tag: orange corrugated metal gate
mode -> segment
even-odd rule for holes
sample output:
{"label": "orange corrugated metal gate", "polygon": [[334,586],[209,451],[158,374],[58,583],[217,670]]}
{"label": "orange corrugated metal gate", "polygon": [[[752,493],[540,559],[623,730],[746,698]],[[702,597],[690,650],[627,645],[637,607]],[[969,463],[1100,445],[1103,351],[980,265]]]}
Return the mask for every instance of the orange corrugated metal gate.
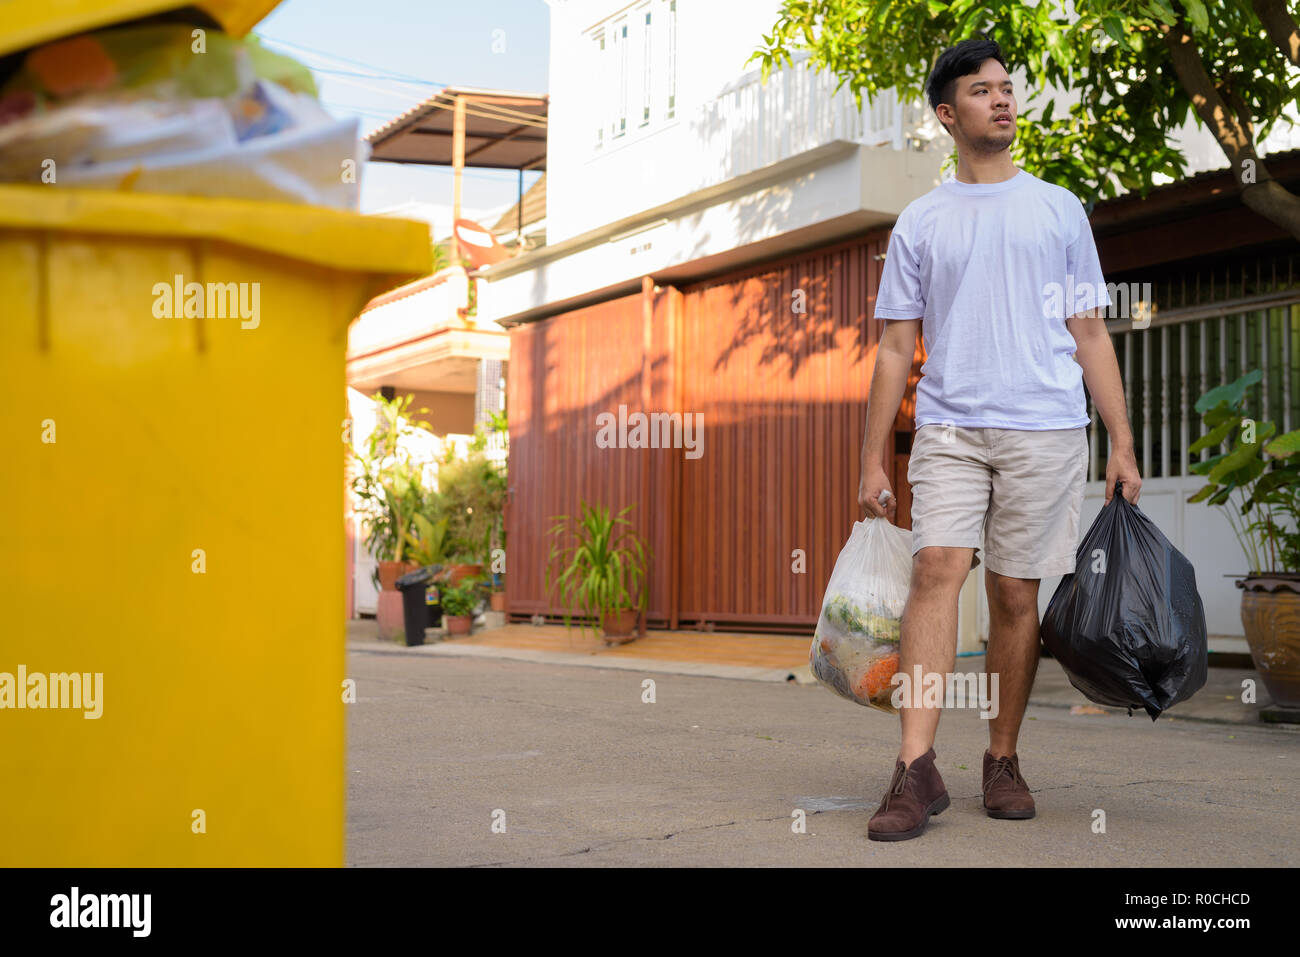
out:
{"label": "orange corrugated metal gate", "polygon": [[[549,318],[513,330],[507,391],[510,427],[510,499],[507,508],[507,603],[512,616],[562,613],[561,605],[545,595],[543,581],[553,514],[577,514],[580,499],[616,510],[634,503],[631,516],[653,550],[649,572],[648,621],[671,627],[708,624],[751,630],[805,630],[814,624],[835,557],[862,512],[856,500],[867,400],[880,325],[871,317],[888,231],[677,288],[645,282],[643,292]],[[596,439],[602,412],[620,419],[620,405],[627,412],[677,412],[703,422],[695,452],[687,448],[599,448]],[[906,466],[920,350],[897,422],[898,449],[888,447],[886,465],[900,499],[899,523],[910,528]]]}

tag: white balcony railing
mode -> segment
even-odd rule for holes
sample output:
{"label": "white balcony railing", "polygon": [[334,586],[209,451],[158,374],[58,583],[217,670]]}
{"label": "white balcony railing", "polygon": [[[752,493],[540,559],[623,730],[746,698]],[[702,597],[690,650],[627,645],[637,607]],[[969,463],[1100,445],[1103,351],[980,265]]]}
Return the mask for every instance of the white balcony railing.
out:
{"label": "white balcony railing", "polygon": [[[465,270],[459,266],[450,266],[431,277],[427,277],[394,291],[392,300],[364,312],[350,327],[348,335],[348,355],[350,359],[400,344],[443,328],[464,328],[465,324],[457,312],[468,305],[468,290]],[[400,295],[404,290],[413,290],[409,295]]]}
{"label": "white balcony railing", "polygon": [[723,89],[719,95],[703,104],[692,123],[698,144],[698,167],[706,180],[701,186],[726,181],[837,141],[904,148],[908,134],[926,119],[920,104],[900,104],[894,90],[880,92],[870,104],[864,96],[860,109],[847,86],[835,91],[837,79],[827,71],[812,71],[806,68],[807,52],[794,56],[794,65],[774,72],[763,85],[760,71],[754,70]]}

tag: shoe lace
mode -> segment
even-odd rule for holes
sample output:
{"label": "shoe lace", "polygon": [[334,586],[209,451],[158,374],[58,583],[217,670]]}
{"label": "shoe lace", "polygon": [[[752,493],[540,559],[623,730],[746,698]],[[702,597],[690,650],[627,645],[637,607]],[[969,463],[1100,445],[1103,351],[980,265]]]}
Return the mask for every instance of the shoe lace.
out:
{"label": "shoe lace", "polygon": [[890,802],[893,796],[901,795],[905,788],[908,777],[912,770],[910,765],[904,766],[900,763],[896,767],[890,787],[886,795],[884,803],[884,810],[888,810]]}
{"label": "shoe lace", "polygon": [[990,786],[999,778],[1005,775],[1010,777],[1015,783],[1028,789],[1027,784],[1022,777],[1014,760],[1010,755],[996,759],[988,782]]}

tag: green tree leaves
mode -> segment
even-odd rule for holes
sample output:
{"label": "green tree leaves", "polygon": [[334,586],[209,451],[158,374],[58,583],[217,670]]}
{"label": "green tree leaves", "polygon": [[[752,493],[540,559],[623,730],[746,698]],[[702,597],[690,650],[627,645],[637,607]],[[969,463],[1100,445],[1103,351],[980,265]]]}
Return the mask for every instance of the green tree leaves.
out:
{"label": "green tree leaves", "polygon": [[[999,43],[1011,71],[1024,69],[1027,88],[1016,90],[1021,116],[1012,159],[1039,177],[1072,190],[1090,211],[1098,200],[1117,195],[1120,187],[1146,194],[1158,174],[1178,179],[1186,173],[1187,158],[1169,142],[1171,133],[1191,115],[1201,125],[1193,99],[1222,96],[1231,113],[1247,120],[1246,136],[1265,137],[1300,93],[1300,75],[1269,36],[1247,0],[1231,0],[1215,5],[1213,24],[1202,0],[1150,0],[1075,0],[1076,20],[1066,19],[1059,4],[1006,0],[995,6],[963,0],[784,0],[772,30],[747,62],[761,62],[764,78],[777,66],[792,64],[790,51],[809,50],[808,67],[828,69],[861,100],[895,88],[903,101],[920,99],[938,52],[979,31]],[[1255,209],[1300,238],[1300,198],[1273,188],[1252,200]],[[1186,29],[1209,86],[1190,91],[1175,67],[1167,38]],[[1034,99],[1049,85],[1078,92],[1080,101],[1059,117],[1052,104],[1037,118]],[[1231,130],[1213,128],[1232,167],[1243,153],[1225,144]],[[1269,176],[1259,164],[1260,183]],[[1243,154],[1254,157],[1253,142]]]}

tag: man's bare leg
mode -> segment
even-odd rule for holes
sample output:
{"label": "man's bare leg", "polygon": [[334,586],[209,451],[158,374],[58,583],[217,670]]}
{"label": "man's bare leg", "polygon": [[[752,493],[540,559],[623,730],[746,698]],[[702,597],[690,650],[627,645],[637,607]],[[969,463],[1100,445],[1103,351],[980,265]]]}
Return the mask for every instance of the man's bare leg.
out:
{"label": "man's bare leg", "polygon": [[[909,593],[901,624],[900,649],[900,670],[912,681],[915,666],[920,665],[923,676],[932,673],[945,675],[953,670],[956,656],[958,596],[970,569],[974,548],[930,546],[921,549],[915,554]],[[912,687],[911,707],[900,708],[902,743],[899,759],[908,764],[929,751],[933,746],[942,709],[921,707],[921,688]]]}
{"label": "man's bare leg", "polygon": [[986,660],[986,673],[998,675],[997,716],[989,720],[990,752],[994,758],[1015,755],[1019,731],[1039,662],[1040,623],[1038,613],[1039,579],[1021,579],[1002,576],[986,568],[986,581],[990,618],[989,639]]}

